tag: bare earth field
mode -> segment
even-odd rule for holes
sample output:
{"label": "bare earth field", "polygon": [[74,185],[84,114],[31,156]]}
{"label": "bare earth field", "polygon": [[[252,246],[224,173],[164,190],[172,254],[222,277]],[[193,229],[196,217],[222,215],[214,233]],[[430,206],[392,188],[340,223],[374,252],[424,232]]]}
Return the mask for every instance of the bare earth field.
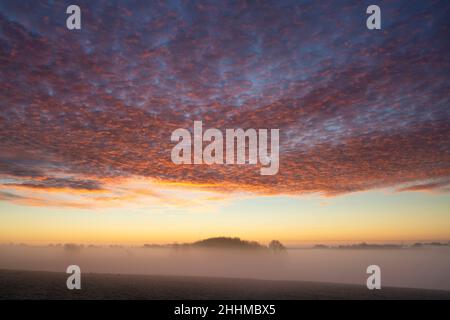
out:
{"label": "bare earth field", "polygon": [[147,299],[245,299],[287,299],[291,300],[300,299],[450,299],[450,291],[444,291],[402,288],[386,288],[371,291],[363,286],[312,282],[255,280],[246,279],[198,277],[153,276],[102,274],[82,274],[82,290],[67,290],[66,285],[67,274],[53,272],[0,270],[0,299]]}

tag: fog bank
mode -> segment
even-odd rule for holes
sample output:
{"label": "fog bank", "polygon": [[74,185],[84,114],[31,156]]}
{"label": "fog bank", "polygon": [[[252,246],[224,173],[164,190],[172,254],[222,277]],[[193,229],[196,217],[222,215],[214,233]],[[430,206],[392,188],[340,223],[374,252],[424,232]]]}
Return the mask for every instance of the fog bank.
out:
{"label": "fog bank", "polygon": [[381,266],[382,286],[408,287],[450,290],[450,247],[434,247],[399,249],[288,249],[286,253],[242,251],[236,250],[190,249],[178,250],[167,248],[88,247],[69,246],[53,247],[41,247],[10,245],[1,245],[0,250],[0,269],[53,271],[64,272],[69,264],[79,265],[83,273],[145,274],[253,278],[257,279],[313,281],[358,284],[365,285],[367,277],[366,270],[367,266],[374,264]]}

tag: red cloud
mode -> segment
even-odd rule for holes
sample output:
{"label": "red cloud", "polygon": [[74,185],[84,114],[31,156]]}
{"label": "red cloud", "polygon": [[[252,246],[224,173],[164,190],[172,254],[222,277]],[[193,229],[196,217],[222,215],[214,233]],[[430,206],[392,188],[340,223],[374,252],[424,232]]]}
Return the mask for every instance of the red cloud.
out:
{"label": "red cloud", "polygon": [[[445,17],[433,15],[428,28],[418,27],[415,6],[401,11],[404,24],[370,37],[360,25],[356,7],[346,7],[346,13],[338,12],[331,6],[305,8],[300,4],[267,7],[239,6],[223,3],[216,7],[189,5],[174,9],[159,4],[123,5],[122,14],[85,4],[85,29],[75,34],[57,26],[57,13],[37,3],[26,17],[20,14],[20,6],[10,2],[0,16],[0,91],[0,181],[4,186],[21,185],[37,189],[62,188],[102,190],[104,181],[138,176],[165,182],[187,182],[225,191],[240,190],[271,194],[286,193],[294,194],[315,192],[332,195],[369,189],[416,184],[399,190],[447,188],[438,182],[450,176],[449,43],[444,29]],[[280,128],[280,171],[275,177],[261,176],[253,166],[176,166],[170,161],[171,132],[177,128],[192,128],[193,120],[202,120],[205,127],[225,128]],[[318,15],[328,17],[329,24],[316,21]],[[2,200],[11,200],[15,195],[2,193]],[[444,2],[441,9],[423,8],[419,10],[449,10]],[[48,19],[39,19],[44,10]],[[149,16],[144,12],[159,12]]]}

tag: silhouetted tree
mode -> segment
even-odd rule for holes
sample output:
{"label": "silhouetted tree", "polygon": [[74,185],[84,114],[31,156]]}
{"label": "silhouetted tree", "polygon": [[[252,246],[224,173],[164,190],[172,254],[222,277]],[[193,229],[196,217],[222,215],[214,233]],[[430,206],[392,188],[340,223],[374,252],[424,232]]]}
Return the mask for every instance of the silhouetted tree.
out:
{"label": "silhouetted tree", "polygon": [[211,248],[234,249],[261,249],[265,248],[258,243],[254,241],[249,241],[239,239],[241,238],[218,237],[213,238],[209,238],[204,240],[198,241],[193,243],[192,246],[196,247]]}
{"label": "silhouetted tree", "polygon": [[286,249],[282,243],[280,241],[276,240],[273,240],[269,243],[268,248],[271,250],[277,252],[286,251]]}

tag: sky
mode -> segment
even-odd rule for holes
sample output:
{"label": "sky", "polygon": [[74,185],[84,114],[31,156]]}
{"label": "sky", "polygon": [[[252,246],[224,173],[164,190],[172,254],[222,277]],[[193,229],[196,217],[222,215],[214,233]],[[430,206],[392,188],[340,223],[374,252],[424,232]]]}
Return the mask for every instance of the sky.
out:
{"label": "sky", "polygon": [[[226,235],[265,242],[275,239],[287,242],[450,240],[450,72],[449,1],[381,1],[382,30],[366,29],[366,8],[372,1],[78,1],[82,17],[82,30],[66,29],[66,9],[71,1],[0,1],[0,242],[164,243],[192,241],[211,236]],[[175,165],[171,160],[171,133],[178,128],[193,129],[193,122],[202,120],[204,128],[280,129],[280,171],[274,176],[262,176],[253,165]]]}

